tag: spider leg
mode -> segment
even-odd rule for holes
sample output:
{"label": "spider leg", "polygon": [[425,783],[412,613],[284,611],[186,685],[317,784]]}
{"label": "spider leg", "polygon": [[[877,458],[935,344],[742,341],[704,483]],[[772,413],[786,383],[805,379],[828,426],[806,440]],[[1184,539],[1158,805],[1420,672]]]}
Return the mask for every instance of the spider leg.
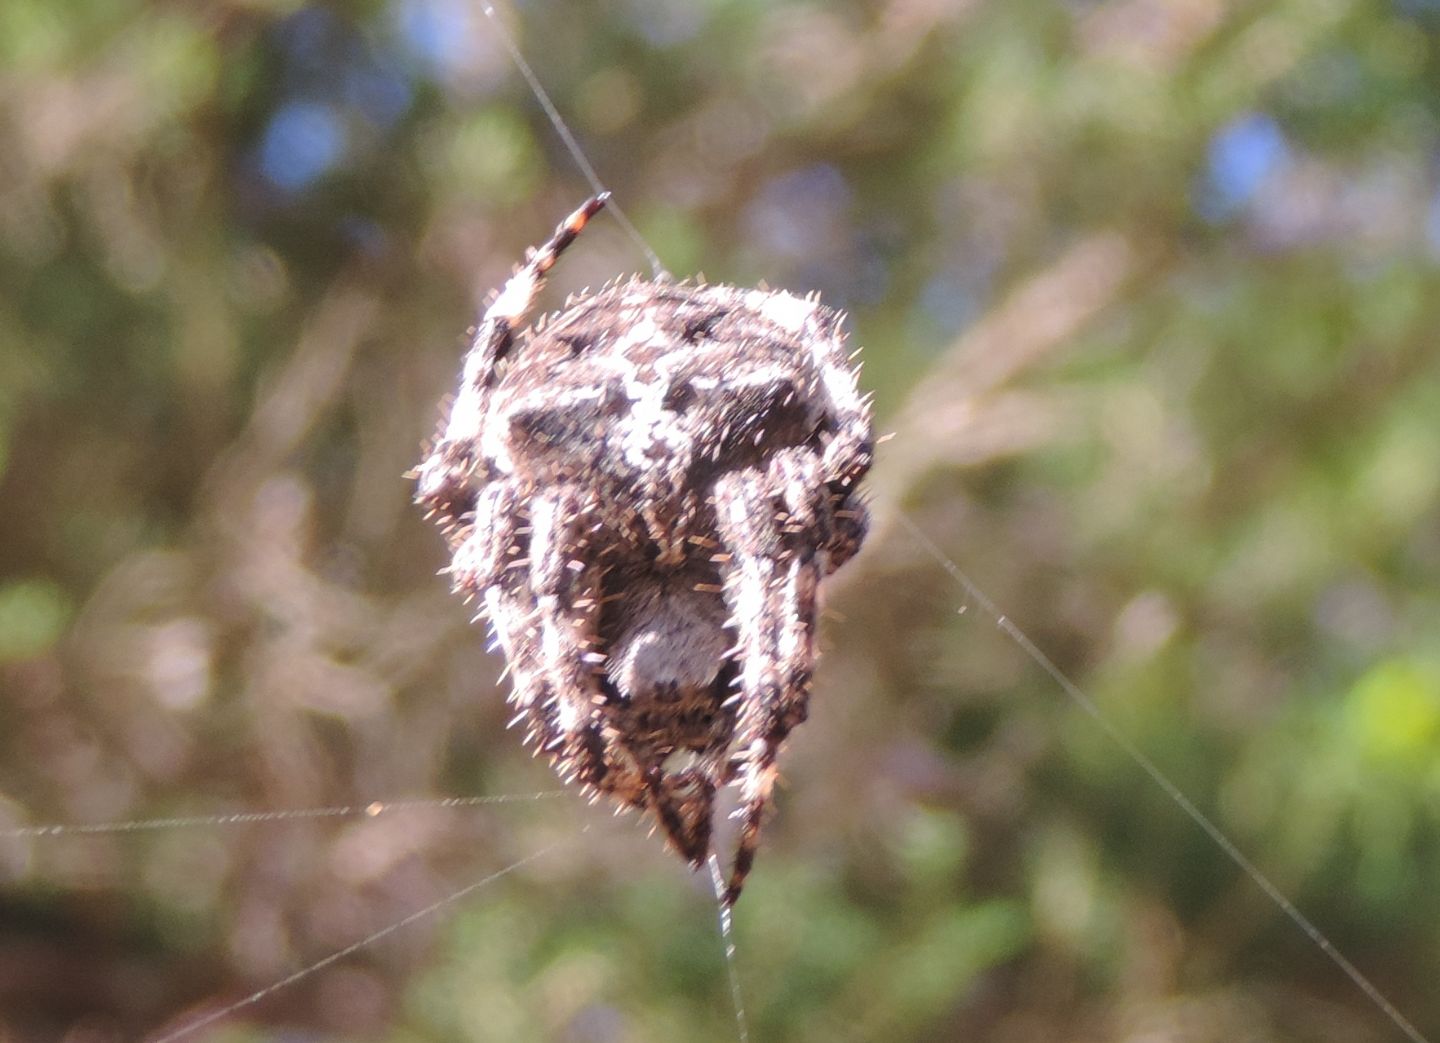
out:
{"label": "spider leg", "polygon": [[603,740],[595,724],[594,707],[605,701],[594,667],[604,659],[596,650],[600,602],[600,569],[585,558],[589,543],[586,532],[594,515],[581,492],[571,486],[534,496],[531,502],[529,585],[536,602],[535,643],[538,668],[544,679],[556,733],[551,739],[564,773],[588,786],[602,787],[607,772]]}
{"label": "spider leg", "polygon": [[465,492],[480,461],[477,453],[491,388],[497,377],[499,363],[512,349],[515,331],[522,326],[557,259],[608,200],[608,192],[588,200],[559,224],[550,239],[530,253],[484,314],[465,357],[459,391],[435,446],[417,469],[417,502],[456,521],[464,510]]}
{"label": "spider leg", "polygon": [[837,494],[829,484],[830,466],[824,457],[808,450],[796,448],[779,452],[770,464],[770,478],[784,506],[783,527],[791,539],[818,549],[817,562],[823,576],[828,576],[858,552],[868,527],[868,511],[857,489]]}
{"label": "spider leg", "polygon": [[640,776],[613,756],[599,724],[587,717],[577,718],[574,700],[567,701],[547,669],[545,610],[532,588],[526,561],[520,559],[499,570],[497,581],[485,591],[487,610],[496,639],[504,653],[513,685],[508,700],[517,711],[510,724],[526,724],[525,742],[547,757],[564,781],[577,781],[588,795],[605,792],[624,805],[639,808],[646,807],[646,788]]}
{"label": "spider leg", "polygon": [[[772,800],[779,752],[790,732],[806,719],[820,570],[814,543],[797,520],[811,509],[799,501],[800,490],[786,487],[784,476],[789,465],[777,462],[770,473],[748,470],[723,476],[716,484],[717,528],[730,557],[723,570],[726,601],[739,638],[740,706],[733,747],[740,792],[740,832],[725,901],[730,906],[738,899],[758,848],[761,827]],[[783,519],[777,510],[777,501],[786,508]]]}
{"label": "spider leg", "polygon": [[549,752],[553,760],[557,730],[554,717],[554,709],[543,679],[538,651],[537,614],[533,597],[525,587],[506,581],[490,586],[485,593],[486,612],[497,644],[505,657],[512,688],[507,700],[517,711],[509,723],[513,726],[522,722],[526,725],[525,744],[536,746],[537,752]]}
{"label": "spider leg", "polygon": [[504,572],[511,564],[520,542],[521,498],[515,485],[509,481],[495,481],[485,486],[475,498],[474,522],[456,545],[449,570],[453,590],[467,599],[502,581]]}
{"label": "spider leg", "polygon": [[857,379],[858,370],[847,353],[842,327],[844,316],[838,312],[822,309],[817,317],[821,333],[810,341],[812,360],[819,373],[819,383],[828,401],[832,436],[825,448],[824,457],[827,481],[836,493],[852,490],[868,471],[873,461],[874,443],[870,420],[871,410],[869,396],[860,392]]}
{"label": "spider leg", "polygon": [[869,528],[869,513],[865,502],[858,491],[853,490],[843,496],[834,498],[832,505],[833,527],[825,547],[826,555],[824,574],[829,575],[857,554]]}
{"label": "spider leg", "polygon": [[476,497],[474,523],[456,548],[451,570],[454,589],[465,594],[481,591],[494,639],[506,660],[513,688],[506,699],[517,711],[510,724],[526,724],[525,742],[555,760],[565,737],[559,728],[556,700],[546,681],[542,651],[540,608],[530,582],[529,563],[525,556],[528,546],[522,492],[510,482],[492,482]]}
{"label": "spider leg", "polygon": [[535,597],[537,658],[550,712],[546,719],[553,731],[548,739],[562,776],[578,782],[589,794],[603,793],[630,807],[660,806],[665,788],[652,777],[656,769],[625,745],[605,721],[602,711],[609,699],[601,683],[606,656],[600,652],[599,632],[604,565],[594,561],[594,529],[598,506],[576,487],[565,487],[536,497],[531,502],[530,585]]}
{"label": "spider leg", "polygon": [[[703,831],[697,826],[691,780],[668,777],[660,769],[660,759],[644,749],[631,750],[596,711],[607,701],[599,679],[604,657],[597,652],[602,570],[590,557],[594,506],[574,487],[564,487],[547,494],[534,496],[530,502],[528,560],[513,560],[502,531],[519,534],[514,510],[502,514],[501,505],[514,508],[511,494],[481,495],[475,530],[456,556],[480,577],[488,567],[487,605],[496,636],[507,658],[514,685],[509,701],[518,709],[513,723],[526,723],[526,741],[545,754],[565,781],[575,782],[591,797],[604,793],[626,807],[654,810],[670,841],[689,859],[708,853],[709,802],[704,804]],[[479,534],[485,528],[494,533],[488,541]]]}
{"label": "spider leg", "polygon": [[591,715],[590,707],[604,703],[596,669],[605,659],[596,649],[600,611],[600,567],[587,559],[590,546],[588,530],[594,525],[594,508],[576,488],[564,488],[534,497],[531,504],[530,581],[539,609],[541,666],[556,690],[561,729],[570,732]]}
{"label": "spider leg", "polygon": [[556,732],[553,711],[545,690],[539,647],[538,609],[528,581],[524,550],[525,538],[519,506],[522,498],[518,490],[508,489],[501,483],[493,483],[477,497],[475,523],[468,537],[457,547],[452,573],[457,591],[466,582],[482,588],[485,608],[496,644],[504,655],[513,688],[507,699],[518,711],[510,724],[527,723],[526,744],[534,743],[541,751],[551,747]]}
{"label": "spider leg", "polygon": [[716,786],[711,774],[702,768],[692,767],[677,773],[666,773],[658,763],[647,767],[645,780],[652,807],[669,843],[694,868],[699,868],[709,854],[712,831],[712,811]]}
{"label": "spider leg", "polygon": [[456,548],[451,571],[453,588],[466,596],[481,591],[495,641],[503,651],[513,683],[507,701],[518,710],[510,724],[526,723],[525,741],[543,751],[555,751],[558,732],[553,698],[546,686],[540,642],[539,609],[529,581],[525,552],[526,542],[521,492],[513,483],[496,481],[485,487],[476,498],[474,523]]}

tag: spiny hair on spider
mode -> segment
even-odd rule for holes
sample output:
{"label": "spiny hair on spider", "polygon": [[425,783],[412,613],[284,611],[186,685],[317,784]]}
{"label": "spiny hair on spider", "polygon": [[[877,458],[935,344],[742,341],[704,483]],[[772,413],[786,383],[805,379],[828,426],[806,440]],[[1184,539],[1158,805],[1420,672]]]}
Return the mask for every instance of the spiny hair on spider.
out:
{"label": "spiny hair on spider", "polygon": [[751,870],[787,737],[808,716],[820,583],[860,549],[868,522],[859,484],[873,462],[871,410],[845,346],[841,315],[810,295],[634,277],[570,298],[562,310],[526,327],[550,268],[607,200],[600,194],[578,208],[519,266],[482,317],[464,359],[460,384],[434,443],[416,470],[418,503],[438,519],[452,553],[448,570],[455,592],[479,600],[512,679],[511,702],[528,744],[586,793],[650,815],[672,848],[697,869],[710,855],[717,790],[733,783],[738,790],[738,838],[724,902],[733,907]]}

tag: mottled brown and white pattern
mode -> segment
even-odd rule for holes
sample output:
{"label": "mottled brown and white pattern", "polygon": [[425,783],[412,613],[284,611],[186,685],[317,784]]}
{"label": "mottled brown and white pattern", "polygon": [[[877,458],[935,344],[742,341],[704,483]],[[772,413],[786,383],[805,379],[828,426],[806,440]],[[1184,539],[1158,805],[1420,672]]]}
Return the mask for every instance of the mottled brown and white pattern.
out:
{"label": "mottled brown and white pattern", "polygon": [[452,549],[451,579],[457,593],[480,598],[513,677],[511,700],[532,744],[588,792],[652,813],[671,845],[697,868],[709,855],[716,790],[734,781],[739,789],[739,842],[725,900],[733,905],[751,868],[786,737],[807,715],[820,582],[860,548],[867,516],[857,488],[873,457],[870,410],[845,351],[840,315],[811,299],[773,291],[634,279],[577,298],[531,330],[523,327],[551,266],[606,200],[602,195],[581,206],[514,274],[483,318],[465,360],[460,389],[436,443],[417,470],[417,501],[439,519]]}

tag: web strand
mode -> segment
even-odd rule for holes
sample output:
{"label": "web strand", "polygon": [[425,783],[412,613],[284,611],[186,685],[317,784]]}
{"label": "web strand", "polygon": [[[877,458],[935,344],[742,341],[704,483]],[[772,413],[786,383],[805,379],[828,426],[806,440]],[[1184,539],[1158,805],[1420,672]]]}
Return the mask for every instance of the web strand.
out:
{"label": "web strand", "polygon": [[185,1038],[205,1027],[241,1011],[317,972],[427,917],[548,854],[563,842],[555,842],[455,891],[448,895],[295,972],[232,1003],[199,1018],[173,1031],[151,1039],[149,1043],[168,1043]]}
{"label": "web strand", "polygon": [[1023,652],[1050,677],[1066,696],[1098,724],[1102,731],[1212,840],[1337,967],[1377,1006],[1412,1043],[1430,1043],[1350,960],[1341,952],[1229,838],[1125,733],[1109,720],[1096,703],[1029,639],[1019,626],[1002,613],[986,593],[909,518],[901,513],[898,519],[920,545]]}
{"label": "web strand", "polygon": [[733,925],[732,908],[726,901],[727,888],[717,856],[713,852],[709,855],[708,862],[717,904],[718,923],[724,953],[736,1023],[737,1036],[740,1043],[749,1043],[748,1028],[736,961],[736,949],[733,936]]}
{"label": "web strand", "polygon": [[[609,193],[572,132],[492,5],[483,1],[481,8],[557,134],[567,149],[596,196]],[[607,209],[645,255],[656,280],[670,278],[658,255],[612,197]]]}
{"label": "web strand", "polygon": [[424,798],[372,802],[361,805],[171,817],[110,822],[71,824],[48,824],[0,829],[0,839],[53,837],[126,833],[197,827],[220,827],[301,820],[353,817],[375,817],[392,812],[420,808],[452,809],[499,804],[531,802],[567,796],[566,790],[551,790],[525,794],[508,794],[472,797]]}

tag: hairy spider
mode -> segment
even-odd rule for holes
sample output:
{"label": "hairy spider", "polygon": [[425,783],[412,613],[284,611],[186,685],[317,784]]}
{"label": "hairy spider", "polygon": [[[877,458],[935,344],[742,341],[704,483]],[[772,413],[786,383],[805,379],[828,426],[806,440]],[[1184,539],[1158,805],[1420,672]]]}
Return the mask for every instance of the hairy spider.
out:
{"label": "hairy spider", "polygon": [[737,782],[741,825],[724,903],[733,905],[751,868],[786,737],[807,715],[820,581],[858,551],[867,515],[856,487],[872,463],[869,401],[858,392],[837,312],[784,292],[633,279],[570,299],[563,311],[522,330],[550,268],[609,197],[589,199],[521,264],[485,314],[466,356],[458,396],[418,471],[417,501],[438,517],[453,553],[451,583],[466,598],[479,596],[514,680],[511,700],[531,744],[588,793],[652,813],[672,847],[697,868],[710,854],[715,792]]}

